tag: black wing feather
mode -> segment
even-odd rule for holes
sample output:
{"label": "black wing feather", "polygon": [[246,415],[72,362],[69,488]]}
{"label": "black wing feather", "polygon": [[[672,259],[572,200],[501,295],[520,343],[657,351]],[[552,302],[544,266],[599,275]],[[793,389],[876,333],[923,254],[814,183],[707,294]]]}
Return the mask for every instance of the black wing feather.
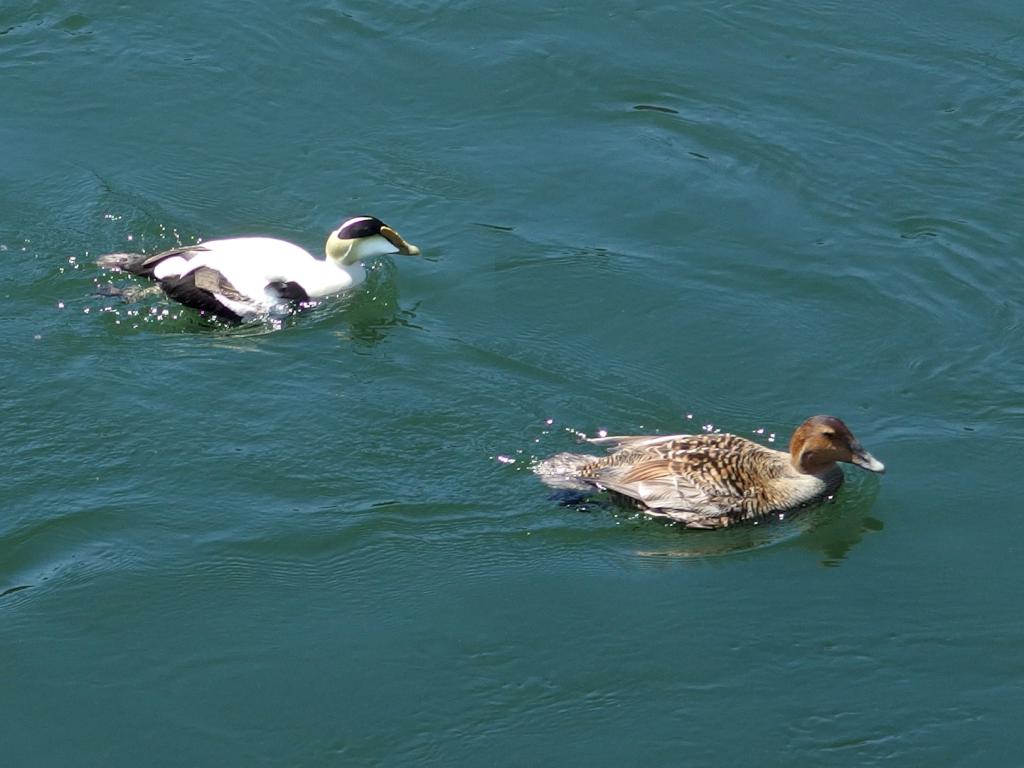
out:
{"label": "black wing feather", "polygon": [[159,285],[170,298],[186,306],[194,308],[232,322],[239,322],[243,317],[218,301],[214,292],[242,301],[246,300],[218,271],[205,267],[201,267],[181,277],[169,277],[159,281]]}
{"label": "black wing feather", "polygon": [[305,289],[298,283],[294,281],[277,281],[267,284],[267,290],[283,301],[298,302],[304,302],[309,300],[309,296]]}

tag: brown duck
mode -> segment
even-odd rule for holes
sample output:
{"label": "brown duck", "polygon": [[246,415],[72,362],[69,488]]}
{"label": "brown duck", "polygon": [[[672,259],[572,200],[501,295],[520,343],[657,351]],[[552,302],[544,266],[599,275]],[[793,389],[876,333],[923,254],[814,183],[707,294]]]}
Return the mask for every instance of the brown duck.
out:
{"label": "brown duck", "polygon": [[692,528],[719,528],[806,506],[836,492],[844,480],[837,462],[849,462],[872,472],[884,473],[886,467],[863,448],[842,420],[830,416],[811,416],[793,432],[788,454],[731,434],[604,437],[587,441],[610,448],[610,456],[562,453],[536,464],[535,471],[550,487],[580,490],[604,490],[636,502],[647,514],[670,518]]}

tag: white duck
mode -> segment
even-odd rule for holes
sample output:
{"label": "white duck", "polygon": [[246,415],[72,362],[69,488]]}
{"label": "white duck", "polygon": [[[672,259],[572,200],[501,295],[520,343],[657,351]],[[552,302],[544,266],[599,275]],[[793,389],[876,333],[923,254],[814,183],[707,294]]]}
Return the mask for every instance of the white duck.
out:
{"label": "white duck", "polygon": [[230,321],[238,321],[267,313],[273,306],[288,302],[300,302],[345,291],[362,283],[367,275],[361,260],[387,254],[419,255],[420,250],[400,236],[397,231],[373,216],[358,216],[346,220],[328,236],[325,247],[326,259],[317,259],[304,249],[287,241],[265,237],[245,237],[215,240],[172,249],[148,256],[134,253],[115,253],[100,257],[96,264],[155,280],[169,297],[185,305]]}

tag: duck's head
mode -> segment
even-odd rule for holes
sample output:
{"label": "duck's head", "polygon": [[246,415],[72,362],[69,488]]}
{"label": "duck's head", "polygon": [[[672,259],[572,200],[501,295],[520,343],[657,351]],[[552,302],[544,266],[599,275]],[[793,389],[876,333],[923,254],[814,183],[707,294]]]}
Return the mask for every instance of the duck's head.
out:
{"label": "duck's head", "polygon": [[790,453],[793,464],[799,471],[809,474],[819,474],[827,470],[837,462],[845,462],[852,463],[867,470],[881,474],[885,472],[885,466],[864,449],[846,425],[836,417],[819,415],[809,418],[796,429],[790,441]]}
{"label": "duck's head", "polygon": [[327,240],[325,250],[327,259],[343,266],[351,266],[363,259],[381,255],[398,253],[410,255],[420,255],[420,249],[403,238],[393,229],[373,216],[357,216],[344,221],[336,230],[332,231]]}

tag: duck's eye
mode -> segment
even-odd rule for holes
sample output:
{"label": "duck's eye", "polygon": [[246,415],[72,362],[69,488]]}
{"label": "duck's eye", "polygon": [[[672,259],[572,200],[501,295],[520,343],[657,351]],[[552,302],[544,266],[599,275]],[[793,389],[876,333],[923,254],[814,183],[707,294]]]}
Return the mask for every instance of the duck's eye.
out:
{"label": "duck's eye", "polygon": [[824,437],[829,438],[827,439],[832,439],[836,437],[836,433],[832,431],[826,431],[822,433]]}

